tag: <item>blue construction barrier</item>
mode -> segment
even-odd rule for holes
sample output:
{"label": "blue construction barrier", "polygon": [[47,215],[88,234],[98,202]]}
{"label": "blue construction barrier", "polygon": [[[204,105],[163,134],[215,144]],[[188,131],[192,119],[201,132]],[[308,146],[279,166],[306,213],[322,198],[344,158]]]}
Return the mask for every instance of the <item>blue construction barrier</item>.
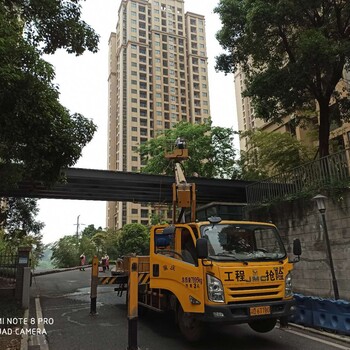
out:
{"label": "blue construction barrier", "polygon": [[296,302],[297,310],[295,315],[289,320],[291,322],[309,327],[318,328],[334,331],[340,334],[350,335],[350,302],[343,300],[338,300],[324,299],[317,297],[305,296],[298,294],[294,295]]}

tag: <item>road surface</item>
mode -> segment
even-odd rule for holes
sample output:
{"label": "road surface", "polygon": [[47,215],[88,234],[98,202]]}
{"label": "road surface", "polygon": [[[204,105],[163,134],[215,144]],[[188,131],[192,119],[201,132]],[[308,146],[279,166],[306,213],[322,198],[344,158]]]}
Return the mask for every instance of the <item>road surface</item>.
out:
{"label": "road surface", "polygon": [[[31,300],[30,317],[38,317],[37,313],[48,322],[44,325],[47,336],[30,339],[30,344],[38,344],[28,349],[55,350],[124,350],[128,348],[127,311],[125,303],[125,297],[118,297],[113,286],[98,286],[97,309],[98,315],[94,317],[90,316],[90,278],[91,268],[84,271],[71,271],[36,277],[34,278],[31,293]],[[350,349],[350,343],[343,342],[319,334],[313,333],[293,327],[286,329],[275,328],[272,332],[265,334],[260,334],[253,331],[246,325],[239,325],[210,328],[202,342],[192,345],[183,340],[179,331],[171,317],[150,312],[139,318],[138,327],[138,345],[141,350],[188,350],[192,349],[203,350],[246,350],[250,349],[267,350],[323,350]]]}

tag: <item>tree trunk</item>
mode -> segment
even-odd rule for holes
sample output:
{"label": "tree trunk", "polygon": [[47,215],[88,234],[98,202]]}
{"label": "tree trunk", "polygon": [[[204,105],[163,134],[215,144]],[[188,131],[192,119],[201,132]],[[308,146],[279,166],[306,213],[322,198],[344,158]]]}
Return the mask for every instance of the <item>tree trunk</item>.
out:
{"label": "tree trunk", "polygon": [[330,125],[330,116],[329,101],[318,101],[319,103],[320,112],[319,125],[319,152],[320,158],[329,155],[329,147]]}

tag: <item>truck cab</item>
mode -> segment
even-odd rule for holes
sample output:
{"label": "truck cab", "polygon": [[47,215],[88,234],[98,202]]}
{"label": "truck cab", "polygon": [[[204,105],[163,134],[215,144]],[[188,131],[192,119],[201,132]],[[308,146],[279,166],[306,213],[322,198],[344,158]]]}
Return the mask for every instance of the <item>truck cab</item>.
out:
{"label": "truck cab", "polygon": [[[190,341],[198,340],[202,335],[204,323],[248,323],[253,330],[260,332],[267,332],[273,329],[278,319],[284,323],[294,310],[294,303],[292,291],[292,275],[293,263],[289,261],[276,226],[268,223],[241,221],[223,221],[219,218],[212,218],[208,221],[169,225],[171,226],[155,225],[150,231],[149,284],[139,288],[141,305],[149,306],[150,302],[158,306],[151,306],[160,310],[173,310],[182,333]],[[295,242],[294,252],[300,256],[300,242]],[[147,297],[150,293],[157,296],[157,303]]]}

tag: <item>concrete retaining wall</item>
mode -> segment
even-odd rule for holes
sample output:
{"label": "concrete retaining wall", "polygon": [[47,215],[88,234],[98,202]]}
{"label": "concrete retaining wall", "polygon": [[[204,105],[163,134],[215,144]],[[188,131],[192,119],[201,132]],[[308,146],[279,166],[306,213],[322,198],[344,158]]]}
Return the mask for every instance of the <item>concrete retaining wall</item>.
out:
{"label": "concrete retaining wall", "polygon": [[[248,220],[270,221],[277,225],[279,229],[287,250],[291,259],[294,257],[292,252],[293,240],[298,237],[302,244],[303,253],[300,262],[295,265],[295,269],[293,273],[294,291],[305,295],[333,298],[333,290],[321,216],[316,207],[316,203],[309,199],[302,199],[289,202],[284,202],[268,207],[260,208],[247,211]],[[350,300],[350,191],[345,189],[343,195],[336,199],[327,198],[326,205],[326,218],[336,277],[338,283],[340,299]]]}

